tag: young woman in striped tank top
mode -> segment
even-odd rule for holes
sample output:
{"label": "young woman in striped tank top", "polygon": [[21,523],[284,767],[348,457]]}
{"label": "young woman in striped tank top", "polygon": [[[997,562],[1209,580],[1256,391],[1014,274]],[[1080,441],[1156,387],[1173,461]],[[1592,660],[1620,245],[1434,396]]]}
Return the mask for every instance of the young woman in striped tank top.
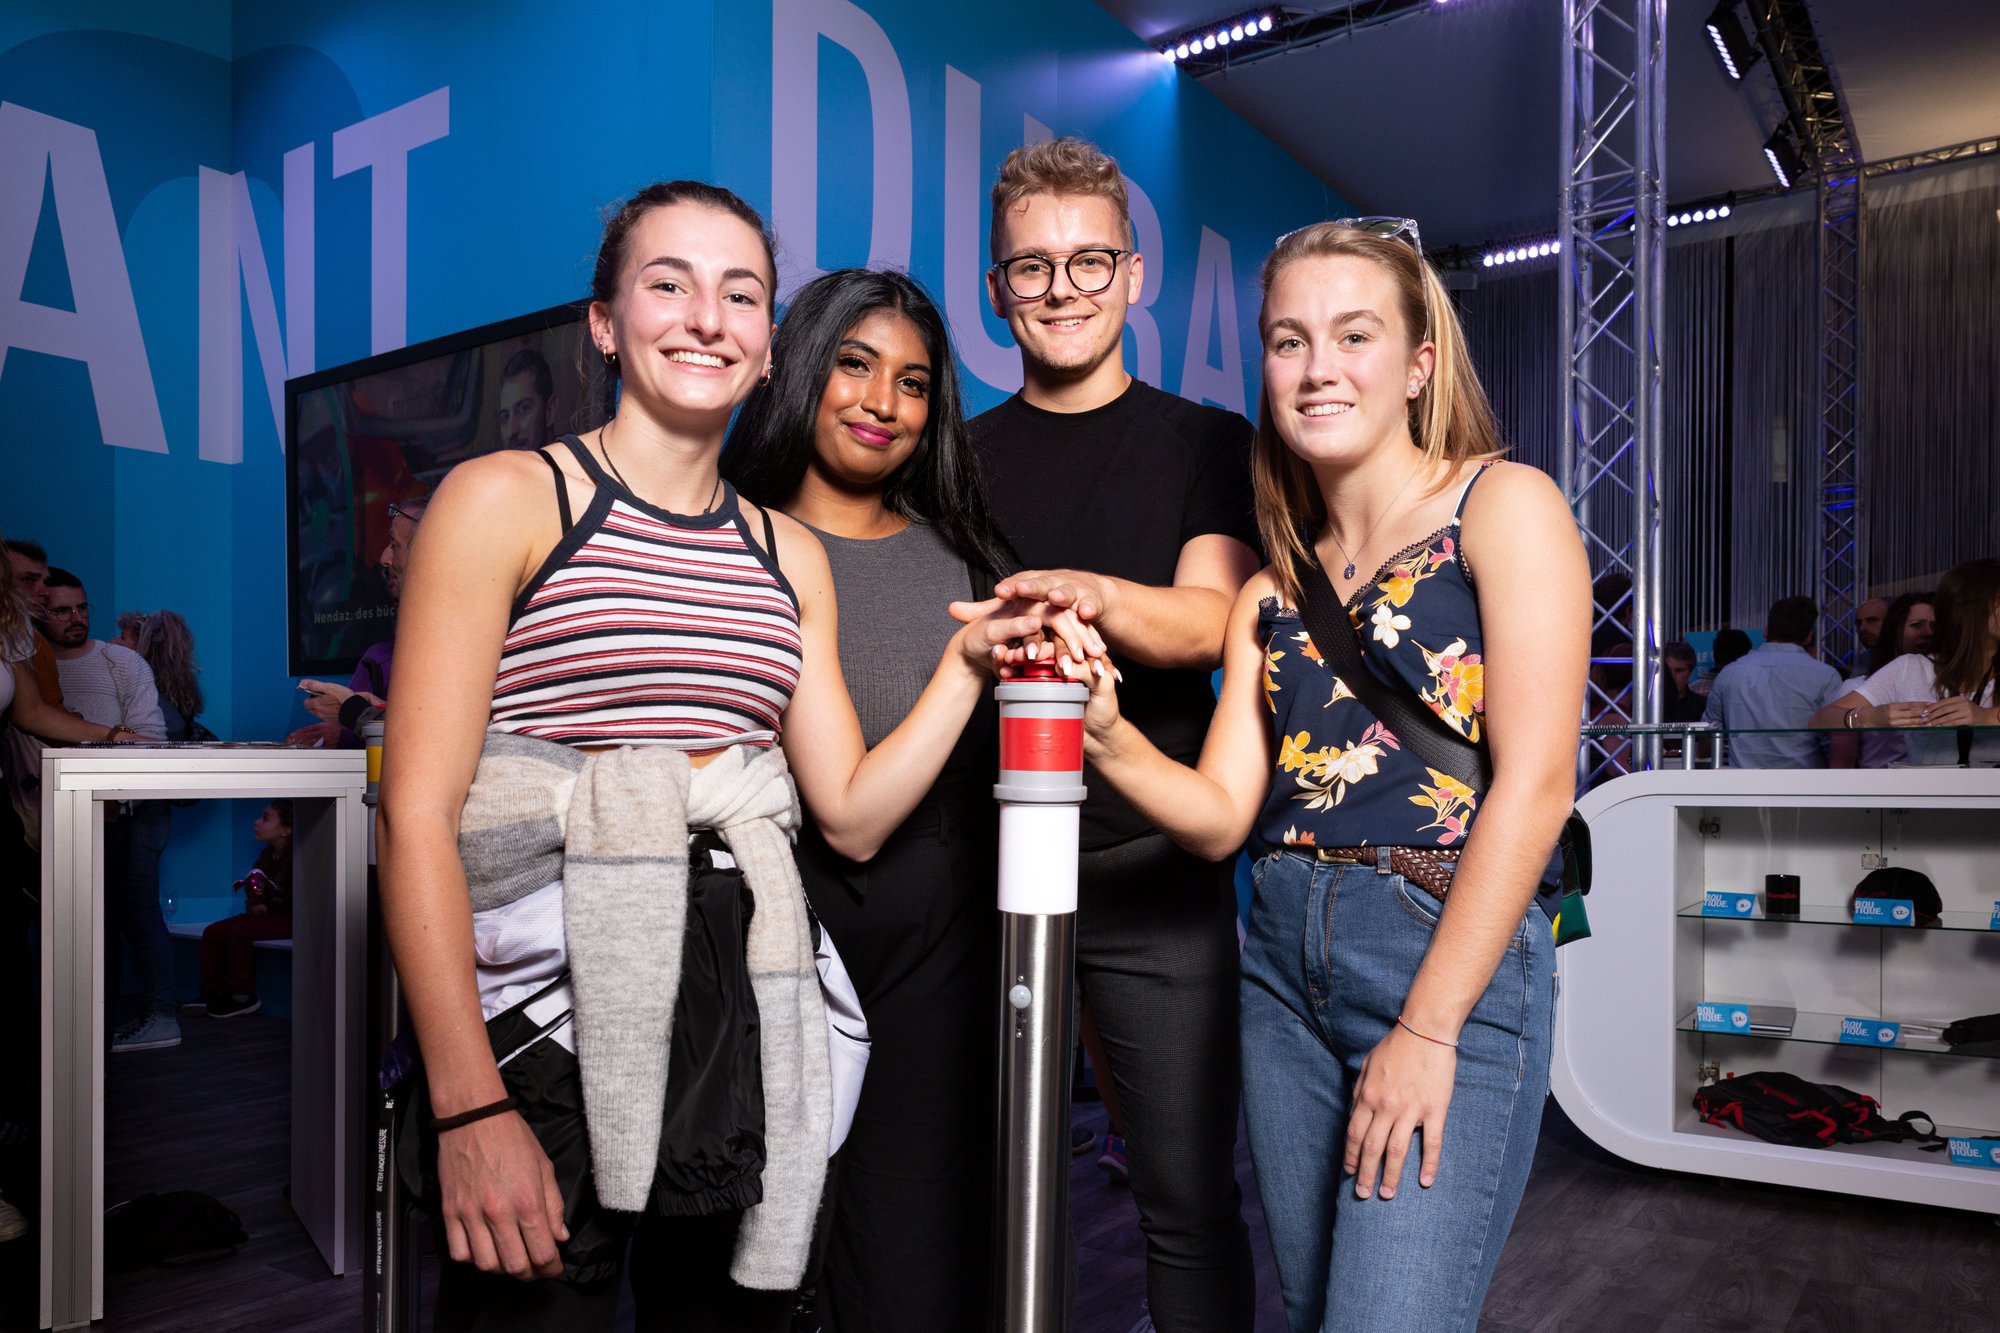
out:
{"label": "young woman in striped tank top", "polygon": [[[489,728],[591,749],[661,745],[687,751],[697,768],[729,747],[782,745],[800,796],[829,843],[848,856],[866,860],[927,792],[987,684],[995,648],[1041,628],[1036,618],[987,616],[957,632],[905,724],[868,752],[841,674],[830,571],[818,540],[795,520],[741,503],[717,467],[730,413],[769,371],[776,264],[761,218],[729,191],[674,181],[639,193],[610,219],[593,278],[589,331],[621,387],[617,412],[603,429],[540,452],[490,454],[457,467],[437,491],[412,552],[399,622],[397,699],[389,719],[379,838],[385,917],[426,1067],[431,1115],[448,1121],[474,1110],[481,1116],[438,1134],[438,1175],[448,1263],[440,1288],[440,1328],[611,1327],[619,1276],[584,1282],[566,1271],[564,1201],[543,1145],[514,1111],[485,1114],[507,1099],[485,1028],[499,979],[477,952],[458,825]],[[644,1322],[675,1308],[683,1329],[783,1329],[790,1318],[789,1294],[741,1289],[729,1281],[730,1232],[677,1233],[633,1263]],[[562,957],[560,915],[555,936],[537,947]],[[638,1244],[644,1247],[657,1205],[649,1201]],[[546,1280],[524,1289],[495,1275]]]}
{"label": "young woman in striped tank top", "polygon": [[[1497,432],[1447,295],[1405,219],[1316,224],[1283,238],[1262,271],[1263,404],[1253,457],[1261,533],[1274,560],[1241,591],[1229,622],[1223,691],[1197,768],[1171,763],[1118,717],[1114,683],[1094,676],[1086,753],[1099,772],[1182,846],[1218,860],[1250,841],[1256,886],[1243,959],[1241,1026],[1245,1111],[1292,1330],[1471,1330],[1527,1179],[1547,1084],[1553,1014],[1550,856],[1572,798],[1592,605],[1584,551],[1566,504],[1546,474],[1496,459]],[[1297,613],[1307,560],[1323,566],[1362,644],[1361,668],[1491,754],[1493,779],[1483,793],[1426,767],[1330,667]]]}

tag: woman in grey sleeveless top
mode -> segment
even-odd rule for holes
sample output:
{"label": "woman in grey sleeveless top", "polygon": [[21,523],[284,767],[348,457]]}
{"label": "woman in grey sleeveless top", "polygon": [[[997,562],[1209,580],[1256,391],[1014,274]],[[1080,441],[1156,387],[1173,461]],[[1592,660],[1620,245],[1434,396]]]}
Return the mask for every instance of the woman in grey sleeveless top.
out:
{"label": "woman in grey sleeveless top", "polygon": [[[869,1067],[852,1128],[834,1167],[828,1236],[816,1303],[828,1333],[917,1333],[985,1327],[992,1307],[988,1280],[997,1094],[992,1039],[997,949],[994,720],[988,703],[975,713],[929,796],[874,858],[863,865],[834,854],[808,825],[797,857],[809,900],[837,945],[860,994],[873,1040]],[[991,524],[973,466],[946,324],[922,288],[901,273],[849,269],[821,276],[795,293],[773,343],[773,378],[748,398],[729,439],[722,470],[745,498],[783,510],[817,531],[835,576],[841,665],[869,746],[896,727],[922,693],[956,624],[946,610],[950,601],[987,598],[996,576],[1018,563]]]}

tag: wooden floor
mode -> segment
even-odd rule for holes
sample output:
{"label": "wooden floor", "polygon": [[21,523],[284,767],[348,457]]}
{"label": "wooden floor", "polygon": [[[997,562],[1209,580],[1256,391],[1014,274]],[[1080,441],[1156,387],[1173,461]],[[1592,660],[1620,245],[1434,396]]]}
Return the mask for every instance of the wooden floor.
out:
{"label": "wooden floor", "polygon": [[[1486,1333],[1587,1329],[1588,1333],[1722,1333],[1989,1333],[2000,1328],[2000,1229],[1990,1217],[1660,1173],[1626,1165],[1591,1145],[1551,1105],[1529,1191],[1480,1321]],[[286,1169],[288,1026],[261,1015],[224,1023],[191,1016],[179,1050],[107,1057],[107,1202],[150,1190],[190,1188],[213,1194],[238,1213],[252,1238],[237,1256],[212,1266],[110,1275],[103,1328],[118,1333],[352,1333],[360,1327],[360,1279],[332,1279],[281,1195]],[[1129,1195],[1093,1168],[1094,1155],[1076,1159],[1071,1182],[1082,1273],[1074,1333],[1128,1333],[1145,1328],[1143,1243]],[[35,1327],[36,1246],[32,1236],[0,1246],[0,1331]],[[1284,1323],[1246,1152],[1238,1160],[1259,1268],[1258,1333],[1284,1333]],[[0,1161],[0,1192],[33,1215],[34,1158],[20,1153]],[[1102,1129],[1102,1111],[1079,1106],[1077,1122]]]}

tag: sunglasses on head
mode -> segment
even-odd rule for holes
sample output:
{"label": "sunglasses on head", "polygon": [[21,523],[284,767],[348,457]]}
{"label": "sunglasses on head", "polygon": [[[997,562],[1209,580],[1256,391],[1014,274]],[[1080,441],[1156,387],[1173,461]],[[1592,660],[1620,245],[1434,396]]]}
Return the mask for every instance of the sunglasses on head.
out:
{"label": "sunglasses on head", "polygon": [[[1386,238],[1404,240],[1421,256],[1423,252],[1418,224],[1415,219],[1385,215],[1331,219],[1328,224]],[[1280,236],[1276,244],[1281,245],[1307,228],[1300,228]]]}

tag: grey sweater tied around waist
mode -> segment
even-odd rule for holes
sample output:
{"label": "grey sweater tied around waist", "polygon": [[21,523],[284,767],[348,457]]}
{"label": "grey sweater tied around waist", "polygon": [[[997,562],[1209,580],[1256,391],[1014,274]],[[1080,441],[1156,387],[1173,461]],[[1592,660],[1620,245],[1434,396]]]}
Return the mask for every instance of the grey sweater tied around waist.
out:
{"label": "grey sweater tied around waist", "polygon": [[756,901],[745,948],[759,1015],[766,1146],[762,1201],[745,1212],[737,1237],[730,1276],[746,1288],[784,1291],[802,1279],[824,1181],[832,1108],[824,1012],[803,891],[790,848],[801,820],[797,797],[781,750],[735,746],[695,769],[684,752],[662,747],[633,747],[594,753],[535,738],[489,731],[461,819],[460,848],[475,911],[502,905],[559,880],[564,884],[564,926],[575,997],[577,1052],[598,1198],[613,1210],[642,1211],[653,1183],[666,1096],[669,1037],[679,980],[687,902],[689,827],[714,829],[733,854]]}

